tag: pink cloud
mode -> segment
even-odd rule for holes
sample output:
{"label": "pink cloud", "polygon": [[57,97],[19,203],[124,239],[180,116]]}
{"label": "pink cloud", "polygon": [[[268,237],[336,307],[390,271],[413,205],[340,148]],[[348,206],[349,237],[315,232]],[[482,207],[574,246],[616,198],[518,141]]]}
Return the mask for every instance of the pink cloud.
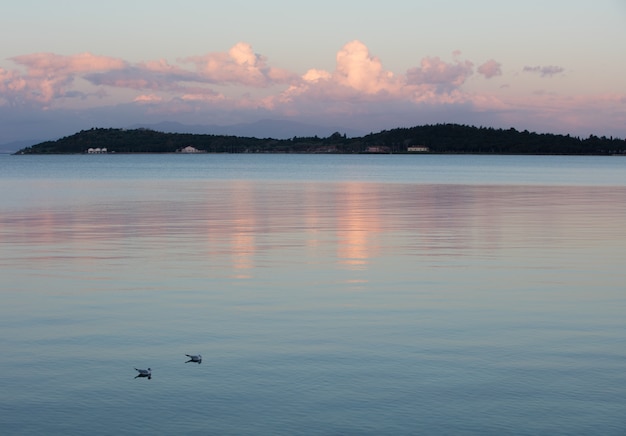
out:
{"label": "pink cloud", "polygon": [[292,85],[280,95],[266,100],[267,107],[279,109],[290,115],[303,114],[313,115],[320,111],[327,113],[362,115],[384,111],[394,111],[393,107],[402,107],[406,110],[417,105],[472,105],[472,98],[458,89],[472,72],[472,62],[457,60],[460,54],[455,52],[455,62],[450,64],[442,61],[438,58],[427,58],[422,61],[422,68],[412,76],[396,75],[386,70],[378,58],[371,55],[367,47],[359,41],[352,41],[343,46],[336,55],[336,69],[332,72],[315,69],[308,70],[302,77],[302,81]]}
{"label": "pink cloud", "polygon": [[185,93],[179,97],[181,100],[186,101],[206,102],[215,103],[225,101],[226,99],[224,95],[207,88],[199,87],[190,87],[185,89]]}
{"label": "pink cloud", "polygon": [[[224,117],[244,113],[263,113],[266,119],[274,116],[315,118],[324,116],[332,119],[356,115],[366,127],[376,116],[396,120],[422,120],[430,122],[447,121],[436,117],[454,116],[477,117],[483,114],[488,119],[522,116],[536,124],[550,114],[552,119],[582,124],[586,118],[597,116],[587,114],[587,108],[592,107],[606,119],[625,119],[625,96],[607,96],[601,99],[567,99],[553,92],[540,95],[525,94],[526,100],[519,100],[504,93],[500,95],[476,94],[465,88],[468,80],[474,73],[474,63],[462,59],[457,51],[448,62],[434,55],[420,59],[418,65],[400,74],[387,70],[379,58],[371,54],[367,46],[355,39],[337,50],[335,68],[330,71],[312,68],[302,75],[271,66],[266,57],[254,52],[248,43],[238,43],[227,51],[179,59],[175,64],[162,59],[131,63],[119,59],[86,53],[68,56],[45,53],[18,56],[11,58],[20,68],[13,70],[0,69],[0,106],[33,106],[62,108],[68,99],[108,98],[121,97],[136,104],[130,106],[161,116],[171,113],[193,115],[205,119],[201,114],[211,113],[211,117]],[[501,64],[491,59],[476,67],[476,73],[488,79],[502,75]],[[526,66],[525,72],[548,78],[565,70],[557,66]]]}
{"label": "pink cloud", "polygon": [[296,75],[285,70],[269,67],[266,58],[254,52],[249,44],[241,42],[234,46],[226,53],[212,53],[202,56],[195,56],[182,59],[181,62],[195,64],[199,73],[204,79],[214,83],[229,83],[255,87],[265,87],[275,84],[284,84],[296,79]]}
{"label": "pink cloud", "polygon": [[123,69],[88,74],[83,77],[94,85],[102,85],[139,90],[167,91],[178,90],[182,89],[178,82],[191,81],[197,81],[200,79],[196,75],[172,66],[167,66],[160,64],[139,64],[136,66],[129,66]]}
{"label": "pink cloud", "polygon": [[323,70],[314,69],[310,69],[304,74],[303,79],[307,82],[316,82],[320,80],[327,80],[331,79],[332,75],[328,72]]}
{"label": "pink cloud", "polygon": [[[25,100],[49,103],[56,98],[80,95],[70,92],[75,77],[80,77],[98,87],[126,88],[145,92],[138,97],[166,93],[172,98],[210,102],[221,101],[225,97],[205,86],[241,85],[252,88],[265,88],[276,85],[289,85],[281,94],[262,97],[254,104],[255,96],[243,94],[239,97],[246,106],[257,104],[263,107],[274,107],[293,98],[338,101],[343,99],[351,101],[383,101],[393,99],[421,102],[431,100],[462,101],[459,93],[450,93],[461,85],[472,71],[472,63],[468,61],[443,62],[438,58],[424,58],[421,67],[411,70],[406,75],[397,75],[385,69],[378,58],[371,55],[366,45],[356,40],[344,45],[336,54],[336,67],[333,72],[311,69],[301,77],[285,70],[271,67],[264,56],[255,53],[249,44],[239,43],[226,52],[186,58],[178,61],[195,65],[195,72],[172,64],[163,59],[139,63],[132,65],[116,58],[97,56],[87,53],[71,56],[43,53],[13,57],[15,62],[27,68],[26,75],[3,73],[8,78],[0,90],[6,99],[18,100],[18,93]],[[9,87],[19,90],[10,95]],[[94,95],[105,95],[99,89]]]}
{"label": "pink cloud", "polygon": [[150,95],[143,94],[145,95],[140,95],[134,98],[132,102],[139,103],[157,103],[163,101],[162,97],[152,94],[148,94]]}
{"label": "pink cloud", "polygon": [[179,85],[180,82],[195,82],[204,80],[194,73],[183,69],[177,66],[169,64],[166,60],[161,59],[155,61],[141,62],[134,65],[127,65],[123,68],[91,73],[84,75],[84,78],[95,85],[102,86],[102,85],[122,88],[126,88],[138,90],[162,91],[167,92],[184,90],[183,86]]}
{"label": "pink cloud", "polygon": [[502,75],[501,64],[492,59],[478,66],[477,72],[481,74],[488,79],[498,76]]}
{"label": "pink cloud", "polygon": [[15,71],[11,71],[0,68],[0,91],[4,92],[11,91],[18,91],[22,89],[26,86],[26,81]]}
{"label": "pink cloud", "polygon": [[467,104],[472,100],[458,89],[472,73],[472,62],[458,60],[460,53],[454,53],[455,62],[447,63],[437,58],[423,58],[421,68],[412,69],[405,75],[396,75],[389,71],[385,70],[380,60],[376,57],[371,55],[367,47],[361,41],[351,41],[343,46],[336,55],[336,67],[333,73],[321,70],[312,69],[302,76],[302,81],[292,86],[274,100],[274,107],[286,106],[290,108],[290,113],[295,113],[299,109],[306,111],[312,102],[324,102],[325,110],[348,111],[356,112],[371,110],[374,106],[393,102],[415,104]]}
{"label": "pink cloud", "polygon": [[432,85],[436,87],[439,92],[448,92],[461,86],[469,76],[473,75],[473,63],[469,61],[461,61],[457,59],[458,51],[455,55],[455,60],[451,63],[444,62],[438,57],[427,57],[422,59],[420,67],[407,70],[407,82],[411,84],[422,85]]}
{"label": "pink cloud", "polygon": [[373,94],[383,91],[393,91],[397,89],[398,83],[392,72],[385,71],[379,59],[370,55],[368,48],[361,42],[356,40],[346,44],[336,55],[336,69],[334,78],[338,84],[343,85],[366,94]]}
{"label": "pink cloud", "polygon": [[0,86],[0,95],[11,105],[25,104],[33,102],[46,104],[58,97],[71,97],[77,94],[67,91],[73,80],[73,76],[52,76],[48,77],[42,76],[34,76],[23,75],[16,71],[12,71],[3,74],[3,82]]}
{"label": "pink cloud", "polygon": [[426,58],[422,60],[421,67],[409,70],[406,75],[396,75],[384,68],[381,61],[376,57],[371,55],[367,47],[361,41],[351,41],[343,46],[336,55],[336,69],[332,72],[315,69],[308,70],[302,77],[302,81],[293,85],[273,101],[273,107],[289,107],[289,113],[305,112],[310,109],[312,101],[324,105],[324,111],[357,113],[374,110],[384,104],[434,104],[438,105],[471,104],[471,98],[463,92],[459,88],[472,73],[473,64],[469,61],[458,60],[460,53],[454,53],[454,62],[447,63],[438,58]]}
{"label": "pink cloud", "polygon": [[170,64],[164,59],[158,59],[160,60],[152,61],[142,62],[138,64],[138,67],[144,70],[153,72],[162,73],[177,73],[181,71],[180,68]]}
{"label": "pink cloud", "polygon": [[0,96],[3,97],[12,107],[20,101],[22,95],[27,87],[27,82],[17,71],[11,71],[0,68]]}
{"label": "pink cloud", "polygon": [[94,55],[90,53],[85,53],[68,56],[49,53],[34,53],[36,54],[23,55],[10,58],[15,62],[20,65],[27,67],[29,76],[67,76],[81,73],[119,69],[126,67],[126,62],[115,58]]}
{"label": "pink cloud", "polygon": [[96,56],[89,53],[67,56],[48,53],[34,53],[36,54],[23,55],[10,58],[17,64],[26,67],[26,74],[15,71],[5,75],[4,86],[0,87],[0,92],[13,104],[19,101],[25,102],[32,101],[46,104],[57,98],[84,96],[84,93],[73,91],[69,89],[77,75],[90,72],[122,68],[127,64],[123,61],[115,58]]}

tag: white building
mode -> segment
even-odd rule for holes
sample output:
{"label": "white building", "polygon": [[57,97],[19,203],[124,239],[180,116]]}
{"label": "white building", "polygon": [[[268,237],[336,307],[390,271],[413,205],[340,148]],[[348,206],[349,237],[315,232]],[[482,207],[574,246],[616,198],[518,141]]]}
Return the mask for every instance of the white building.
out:
{"label": "white building", "polygon": [[195,148],[196,147],[191,146],[187,146],[179,150],[180,153],[201,153],[202,151]]}

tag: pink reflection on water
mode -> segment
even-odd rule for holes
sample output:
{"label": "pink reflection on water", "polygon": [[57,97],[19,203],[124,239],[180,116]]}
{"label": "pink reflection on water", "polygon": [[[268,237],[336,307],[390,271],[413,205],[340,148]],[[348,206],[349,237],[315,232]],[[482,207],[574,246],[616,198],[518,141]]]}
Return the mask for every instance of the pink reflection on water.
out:
{"label": "pink reflection on water", "polygon": [[381,197],[378,193],[372,192],[371,185],[360,183],[347,183],[342,185],[342,189],[336,197],[335,209],[337,214],[336,230],[337,234],[337,256],[339,264],[347,266],[351,269],[366,269],[370,258],[376,255],[376,243],[377,235],[381,232],[383,225],[381,221],[381,214],[385,213],[380,208]]}
{"label": "pink reflection on water", "polygon": [[[104,200],[96,195],[62,203],[4,211],[0,217],[0,241],[6,249],[1,261],[6,265],[31,265],[41,270],[72,269],[79,271],[97,271],[102,267],[123,269],[127,265],[141,262],[155,269],[167,269],[172,264],[188,262],[204,274],[221,274],[238,279],[254,279],[260,266],[289,266],[290,262],[327,262],[330,267],[356,272],[345,279],[354,283],[367,283],[367,278],[356,273],[371,269],[377,258],[392,255],[413,256],[437,262],[438,258],[450,259],[471,256],[491,257],[514,250],[523,251],[552,247],[567,249],[614,244],[625,239],[623,224],[626,220],[626,189],[622,187],[409,185],[365,183],[338,183],[220,182],[204,181],[196,184],[173,182],[155,196]],[[137,191],[144,195],[149,186]]]}

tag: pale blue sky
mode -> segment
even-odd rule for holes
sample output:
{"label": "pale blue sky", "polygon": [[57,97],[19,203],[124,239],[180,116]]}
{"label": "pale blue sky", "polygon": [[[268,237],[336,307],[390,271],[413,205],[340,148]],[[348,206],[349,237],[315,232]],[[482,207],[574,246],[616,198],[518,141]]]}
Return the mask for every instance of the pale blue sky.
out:
{"label": "pale blue sky", "polygon": [[[110,0],[106,2],[24,0],[1,7],[0,31],[0,109],[10,107],[21,114],[18,121],[31,125],[28,120],[68,109],[86,111],[91,109],[150,102],[152,116],[146,116],[145,105],[132,111],[138,122],[168,118],[181,121],[181,110],[195,123],[211,120],[229,124],[225,111],[233,113],[232,122],[252,121],[256,118],[324,119],[322,112],[327,107],[335,121],[358,127],[367,116],[374,128],[393,128],[394,119],[366,109],[377,101],[395,115],[397,123],[415,125],[427,122],[449,121],[578,134],[596,133],[626,137],[626,0],[569,1],[565,0],[495,1],[331,1],[303,2],[268,0],[261,2],[233,0],[223,2],[192,0]],[[256,74],[258,79],[244,78],[244,70],[231,71],[235,64],[253,66],[242,52],[258,55],[250,74]],[[336,55],[356,40],[359,44],[350,46],[341,66]],[[239,58],[229,57],[229,51],[241,42]],[[92,56],[77,67],[76,56],[86,53]],[[15,139],[17,132],[12,133],[0,138],[0,143]],[[346,110],[345,101],[364,100]],[[316,80],[301,80],[312,69]],[[317,107],[317,113],[306,112],[303,107]],[[94,114],[89,114],[84,122],[93,122]],[[195,103],[182,108],[180,101]]]}

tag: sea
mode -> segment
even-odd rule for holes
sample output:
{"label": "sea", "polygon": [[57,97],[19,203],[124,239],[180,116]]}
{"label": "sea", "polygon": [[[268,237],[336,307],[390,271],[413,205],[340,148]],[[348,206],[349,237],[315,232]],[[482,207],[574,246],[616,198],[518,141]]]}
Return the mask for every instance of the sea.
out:
{"label": "sea", "polygon": [[[0,156],[0,435],[626,435],[626,156],[365,155],[235,154],[100,155]],[[202,354],[202,363],[189,362],[187,355]],[[149,367],[152,377],[135,377]]]}

